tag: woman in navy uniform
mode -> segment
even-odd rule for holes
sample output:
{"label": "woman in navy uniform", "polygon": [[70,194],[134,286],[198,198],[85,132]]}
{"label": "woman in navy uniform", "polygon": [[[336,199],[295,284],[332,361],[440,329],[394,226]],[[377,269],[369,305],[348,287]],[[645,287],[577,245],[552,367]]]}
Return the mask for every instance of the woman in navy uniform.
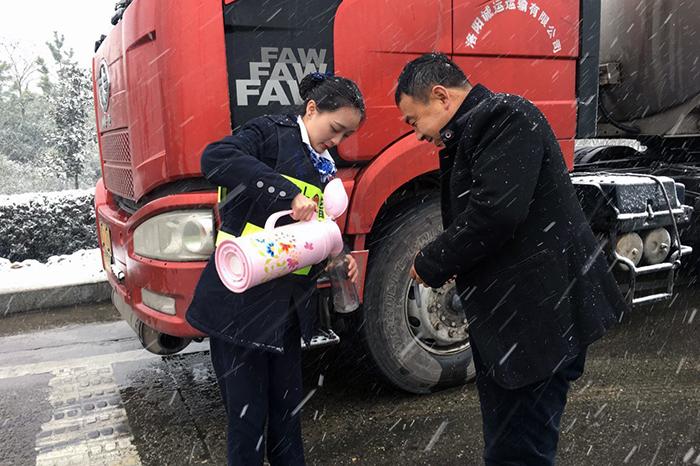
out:
{"label": "woman in navy uniform", "polygon": [[[254,287],[240,294],[231,293],[219,279],[212,256],[202,274],[187,314],[190,325],[209,335],[212,361],[228,417],[228,463],[239,465],[262,464],[265,450],[270,464],[291,465],[305,464],[299,413],[302,401],[301,342],[309,344],[317,324],[315,281],[323,266],[316,265]],[[356,84],[348,79],[313,72],[301,81],[299,88],[304,103],[298,115],[271,115],[252,119],[232,135],[209,145],[202,154],[201,167],[206,178],[221,187],[219,210],[222,225],[216,242],[227,236],[239,236],[258,230],[272,213],[292,209],[292,215],[277,225],[313,218],[314,212],[323,217],[322,189],[336,174],[335,164],[327,151],[358,129],[365,115],[364,101]],[[357,266],[349,255],[349,278],[357,280]],[[267,421],[267,448],[264,434]]]}

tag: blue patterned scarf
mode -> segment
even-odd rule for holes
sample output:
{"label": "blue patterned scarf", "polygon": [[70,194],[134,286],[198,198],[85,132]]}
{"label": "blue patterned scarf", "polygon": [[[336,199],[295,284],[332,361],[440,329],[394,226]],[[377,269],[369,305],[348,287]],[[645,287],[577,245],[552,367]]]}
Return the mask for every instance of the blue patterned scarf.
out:
{"label": "blue patterned scarf", "polygon": [[310,154],[312,163],[319,173],[323,182],[326,183],[332,179],[336,174],[337,170],[334,162],[324,157],[322,157],[314,150],[310,146],[306,146],[309,148],[309,154]]}

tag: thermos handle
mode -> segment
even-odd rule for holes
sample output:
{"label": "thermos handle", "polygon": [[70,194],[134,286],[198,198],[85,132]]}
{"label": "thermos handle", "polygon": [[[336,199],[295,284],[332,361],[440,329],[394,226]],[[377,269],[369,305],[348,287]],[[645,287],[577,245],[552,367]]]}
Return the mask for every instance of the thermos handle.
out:
{"label": "thermos handle", "polygon": [[283,216],[291,214],[294,211],[290,210],[285,210],[287,211],[283,211],[277,212],[271,215],[267,220],[264,227],[265,230],[270,230],[275,228],[275,225],[278,220]]}

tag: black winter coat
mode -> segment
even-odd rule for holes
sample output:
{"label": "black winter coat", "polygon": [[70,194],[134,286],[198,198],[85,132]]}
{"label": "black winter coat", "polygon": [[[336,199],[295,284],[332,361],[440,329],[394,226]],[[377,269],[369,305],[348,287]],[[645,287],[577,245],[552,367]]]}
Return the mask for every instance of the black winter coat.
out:
{"label": "black winter coat", "polygon": [[[302,141],[296,117],[288,115],[274,115],[253,119],[230,136],[209,145],[203,153],[201,161],[202,172],[210,182],[228,189],[228,195],[219,205],[222,230],[239,237],[248,222],[262,227],[271,213],[291,209],[291,202],[302,190],[281,175],[286,175],[323,189],[323,184],[319,174],[311,162],[307,147]],[[192,326],[211,336],[225,339],[235,344],[277,352],[283,352],[283,336],[295,311],[298,318],[303,339],[308,343],[313,335],[318,322],[315,281],[323,267],[315,265],[308,275],[287,275],[252,288],[240,294],[229,291],[219,279],[213,254],[198,281],[193,299],[185,317]],[[293,222],[288,216],[277,222],[278,226]]]}
{"label": "black winter coat", "polygon": [[507,388],[516,388],[545,379],[606,332],[619,318],[626,306],[599,244],[596,240],[579,204],[558,143],[546,119],[534,105],[521,97],[493,93],[480,84],[472,89],[454,117],[441,132],[445,147],[440,153],[443,222],[445,231],[419,253],[414,264],[418,274],[429,286],[440,287],[454,275],[467,317],[471,339],[497,382]]}

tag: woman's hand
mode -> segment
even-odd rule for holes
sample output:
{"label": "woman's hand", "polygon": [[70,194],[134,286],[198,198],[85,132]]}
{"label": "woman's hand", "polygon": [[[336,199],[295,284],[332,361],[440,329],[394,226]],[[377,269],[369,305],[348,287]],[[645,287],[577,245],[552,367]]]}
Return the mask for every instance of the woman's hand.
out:
{"label": "woman's hand", "polygon": [[346,255],[346,259],[348,266],[348,277],[356,286],[357,284],[358,274],[359,276],[357,262],[351,254]]}
{"label": "woman's hand", "polygon": [[317,204],[313,201],[300,193],[301,194],[296,195],[292,202],[292,212],[291,216],[294,220],[299,221],[308,221],[312,219],[315,212],[317,208]]}
{"label": "woman's hand", "polygon": [[[359,275],[357,263],[353,256],[350,254],[346,254],[344,259],[346,263],[347,267],[347,277],[357,286],[357,280]],[[326,272],[330,271],[331,264],[329,263],[325,268]]]}

